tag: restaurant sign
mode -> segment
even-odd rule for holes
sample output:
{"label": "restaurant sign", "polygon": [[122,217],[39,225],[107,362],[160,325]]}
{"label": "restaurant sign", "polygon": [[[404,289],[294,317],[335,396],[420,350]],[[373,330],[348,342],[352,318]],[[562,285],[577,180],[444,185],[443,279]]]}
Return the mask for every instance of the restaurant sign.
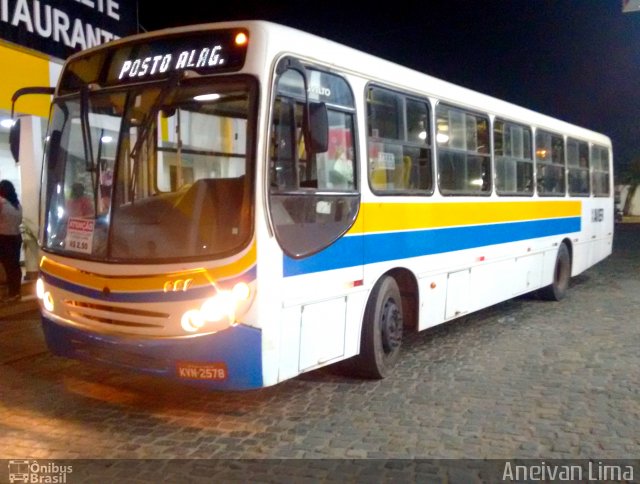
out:
{"label": "restaurant sign", "polygon": [[41,52],[60,59],[64,59],[73,53],[137,32],[137,0],[0,0],[0,38]]}

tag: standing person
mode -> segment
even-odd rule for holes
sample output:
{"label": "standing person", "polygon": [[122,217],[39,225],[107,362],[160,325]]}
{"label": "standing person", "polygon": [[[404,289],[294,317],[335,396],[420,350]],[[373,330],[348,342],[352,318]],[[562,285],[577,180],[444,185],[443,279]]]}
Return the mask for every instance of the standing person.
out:
{"label": "standing person", "polygon": [[22,208],[18,200],[14,185],[9,180],[2,180],[0,183],[0,260],[5,270],[8,288],[8,296],[3,302],[18,301],[21,296],[21,288],[22,272],[20,266],[20,251],[22,243],[22,239],[20,231],[20,227],[22,220]]}
{"label": "standing person", "polygon": [[85,218],[94,216],[94,212],[93,203],[89,197],[85,193],[85,189],[83,183],[77,182],[71,186],[71,195],[67,203],[67,210],[70,217],[78,217]]}

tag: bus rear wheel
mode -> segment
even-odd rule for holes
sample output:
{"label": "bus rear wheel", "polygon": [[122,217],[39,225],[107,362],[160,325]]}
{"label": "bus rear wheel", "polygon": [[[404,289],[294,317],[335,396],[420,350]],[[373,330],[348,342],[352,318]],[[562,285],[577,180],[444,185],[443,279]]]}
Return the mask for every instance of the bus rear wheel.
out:
{"label": "bus rear wheel", "polygon": [[386,377],[395,365],[399,356],[403,333],[403,321],[402,302],[399,288],[394,278],[387,275],[377,282],[373,289],[366,306],[363,324],[360,353],[356,360],[356,368],[359,375],[366,378],[379,379]]}
{"label": "bus rear wheel", "polygon": [[566,295],[568,290],[571,273],[571,257],[567,245],[563,242],[559,248],[555,264],[552,284],[540,290],[540,294],[543,299],[553,301],[561,301]]}

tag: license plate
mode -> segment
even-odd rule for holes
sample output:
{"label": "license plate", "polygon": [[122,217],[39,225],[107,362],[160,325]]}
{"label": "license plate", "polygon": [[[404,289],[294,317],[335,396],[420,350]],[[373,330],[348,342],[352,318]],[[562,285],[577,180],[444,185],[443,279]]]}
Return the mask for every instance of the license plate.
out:
{"label": "license plate", "polygon": [[176,367],[177,373],[180,378],[195,380],[227,380],[228,372],[225,362],[207,363],[185,362],[178,362]]}

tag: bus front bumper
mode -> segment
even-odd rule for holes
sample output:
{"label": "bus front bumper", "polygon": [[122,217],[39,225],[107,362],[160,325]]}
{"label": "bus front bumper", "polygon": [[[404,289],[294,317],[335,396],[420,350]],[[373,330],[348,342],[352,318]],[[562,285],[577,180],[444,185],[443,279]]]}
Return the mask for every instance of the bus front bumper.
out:
{"label": "bus front bumper", "polygon": [[43,316],[42,325],[47,346],[54,354],[65,357],[94,362],[173,379],[183,382],[213,389],[230,390],[245,390],[263,387],[262,369],[261,330],[242,325],[237,325],[217,333],[178,338],[154,338],[134,336],[108,335],[90,332],[60,323]]}

